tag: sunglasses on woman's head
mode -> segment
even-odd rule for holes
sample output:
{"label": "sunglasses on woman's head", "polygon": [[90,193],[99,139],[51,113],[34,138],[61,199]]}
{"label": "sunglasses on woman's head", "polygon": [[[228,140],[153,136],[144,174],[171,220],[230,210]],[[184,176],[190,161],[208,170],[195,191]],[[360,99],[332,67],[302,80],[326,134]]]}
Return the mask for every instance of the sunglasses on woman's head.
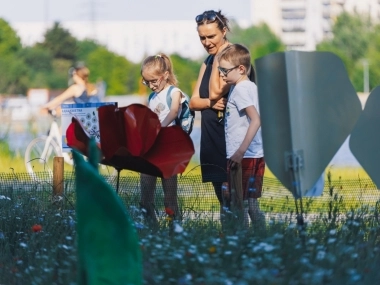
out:
{"label": "sunglasses on woman's head", "polygon": [[210,22],[214,22],[217,18],[224,26],[224,23],[220,17],[219,17],[215,11],[207,11],[209,12],[204,12],[204,13],[197,16],[196,17],[195,19],[197,23],[201,23],[206,20]]}

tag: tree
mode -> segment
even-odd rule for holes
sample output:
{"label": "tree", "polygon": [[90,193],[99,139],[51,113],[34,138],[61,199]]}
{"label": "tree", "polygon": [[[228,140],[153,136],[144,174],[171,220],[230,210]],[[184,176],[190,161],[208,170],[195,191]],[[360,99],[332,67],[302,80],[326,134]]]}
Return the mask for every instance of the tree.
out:
{"label": "tree", "polygon": [[11,54],[5,57],[0,55],[0,93],[11,94],[25,94],[28,87],[29,79],[29,71],[27,67],[24,62],[15,55]]}
{"label": "tree", "polygon": [[52,64],[53,56],[48,50],[44,49],[37,45],[38,46],[30,47],[26,47],[22,49],[19,53],[20,58],[24,60],[24,61],[33,72],[51,72],[52,68]]}
{"label": "tree", "polygon": [[55,22],[52,28],[47,30],[44,36],[44,40],[41,44],[41,47],[45,48],[51,52],[54,58],[61,59],[65,59],[74,62],[76,58],[77,46],[77,40],[73,37],[69,31],[61,27],[60,22]]}
{"label": "tree", "polygon": [[86,40],[78,41],[77,44],[76,58],[79,62],[80,61],[86,62],[89,54],[90,54],[97,49],[104,46],[91,39],[84,39]]}
{"label": "tree", "polygon": [[380,85],[380,67],[378,63],[380,62],[380,25],[376,25],[370,35],[370,41],[368,51],[366,55],[367,60],[368,58],[369,68],[369,84],[370,90],[374,88],[379,85]]}
{"label": "tree", "polygon": [[263,24],[256,26],[251,26],[245,29],[242,28],[235,23],[233,23],[231,27],[231,31],[230,40],[233,43],[237,43],[245,45],[250,51],[252,60],[253,61],[258,58],[274,52],[285,51],[285,45],[281,41],[270,29],[268,25]]}
{"label": "tree", "polygon": [[194,86],[196,82],[199,70],[201,64],[186,58],[184,58],[177,54],[175,54],[170,56],[174,68],[174,72],[178,80],[180,89],[186,93],[191,96]]}
{"label": "tree", "polygon": [[6,56],[10,54],[14,54],[19,51],[22,47],[20,39],[17,34],[11,27],[8,22],[1,18],[0,19],[0,56]]}
{"label": "tree", "polygon": [[6,93],[11,94],[24,93],[27,87],[28,81],[28,69],[22,60],[16,56],[22,47],[20,40],[16,33],[10,26],[6,21],[0,18],[0,93]]}
{"label": "tree", "polygon": [[368,50],[370,45],[370,40],[372,35],[373,27],[367,16],[354,14],[342,13],[337,19],[332,29],[333,36],[332,39],[326,39],[316,46],[317,51],[328,51],[334,53],[340,57],[345,65],[350,79],[354,87],[358,91],[363,91],[363,67],[362,60],[367,57]]}
{"label": "tree", "polygon": [[139,67],[129,61],[124,57],[116,54],[108,50],[104,47],[99,47],[88,55],[86,64],[91,71],[90,76],[90,81],[104,80],[107,86],[107,94],[117,95],[126,94],[132,94],[138,92],[139,76]]}

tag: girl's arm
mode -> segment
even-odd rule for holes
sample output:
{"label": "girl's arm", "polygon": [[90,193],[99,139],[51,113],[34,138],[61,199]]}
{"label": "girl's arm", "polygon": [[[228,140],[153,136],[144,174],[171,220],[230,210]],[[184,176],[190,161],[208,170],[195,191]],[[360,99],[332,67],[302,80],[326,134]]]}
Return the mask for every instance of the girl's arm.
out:
{"label": "girl's arm", "polygon": [[246,108],[245,107],[245,111],[247,115],[250,119],[250,123],[246,134],[240,146],[236,152],[230,157],[230,161],[231,167],[235,165],[235,163],[241,163],[242,159],[243,159],[244,155],[255,136],[261,124],[260,116],[259,115],[255,107],[253,105]]}
{"label": "girl's arm", "polygon": [[177,118],[180,105],[181,101],[181,97],[182,95],[180,91],[177,91],[172,93],[172,100],[169,113],[161,123],[162,128],[163,127],[166,127],[173,121]]}
{"label": "girl's arm", "polygon": [[225,106],[226,102],[223,98],[219,100],[212,100],[208,98],[200,98],[199,90],[200,86],[204,73],[206,69],[206,64],[203,63],[200,69],[197,81],[191,98],[189,104],[190,109],[194,111],[200,111],[204,109],[211,108],[212,108],[216,110],[223,110]]}

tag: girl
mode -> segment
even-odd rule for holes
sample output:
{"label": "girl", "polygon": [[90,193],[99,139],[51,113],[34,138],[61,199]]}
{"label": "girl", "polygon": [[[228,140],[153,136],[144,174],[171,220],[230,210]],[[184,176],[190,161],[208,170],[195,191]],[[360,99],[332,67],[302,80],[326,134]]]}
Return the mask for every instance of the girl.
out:
{"label": "girl", "polygon": [[[173,71],[171,60],[167,55],[161,53],[154,56],[148,56],[143,62],[141,67],[142,83],[150,88],[153,92],[149,97],[148,107],[158,115],[162,127],[167,127],[175,124],[175,120],[180,112],[181,100],[184,96],[179,88],[176,87],[177,83],[176,77]],[[140,174],[141,196],[141,200],[140,204],[144,210],[146,216],[153,226],[158,226],[157,218],[155,213],[154,200],[157,178],[146,174]],[[179,214],[177,198],[177,176],[175,175],[168,179],[162,178],[162,183],[164,194],[164,204],[166,212],[171,218],[179,218]],[[171,96],[171,104],[169,107],[167,101],[167,96]]]}

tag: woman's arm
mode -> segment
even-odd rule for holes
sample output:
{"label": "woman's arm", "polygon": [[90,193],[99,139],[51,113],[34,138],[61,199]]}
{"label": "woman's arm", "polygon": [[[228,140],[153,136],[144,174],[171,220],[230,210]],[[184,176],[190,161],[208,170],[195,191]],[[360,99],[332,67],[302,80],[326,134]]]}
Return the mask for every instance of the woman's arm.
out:
{"label": "woman's arm", "polygon": [[196,111],[200,111],[204,109],[211,108],[212,108],[216,110],[223,110],[227,101],[223,98],[218,100],[211,100],[208,98],[200,98],[199,90],[200,86],[204,73],[206,69],[206,64],[203,63],[200,69],[197,81],[191,98],[190,99],[189,106],[191,110]]}
{"label": "woman's arm", "polygon": [[209,98],[212,100],[217,100],[221,98],[224,94],[228,93],[229,89],[230,89],[230,85],[223,81],[222,77],[221,77],[218,69],[219,63],[217,59],[216,55],[213,63],[212,70],[209,83]]}
{"label": "woman's arm", "polygon": [[169,113],[161,123],[162,128],[163,127],[166,127],[173,121],[177,118],[180,105],[181,101],[181,97],[182,95],[180,91],[177,91],[172,94],[172,100]]}
{"label": "woman's arm", "polygon": [[221,77],[218,69],[219,63],[219,56],[222,51],[227,47],[229,46],[229,42],[227,42],[221,46],[220,47],[214,57],[213,65],[212,66],[212,70],[209,83],[209,98],[212,100],[217,100],[219,99],[229,91],[230,87],[230,85],[223,81],[222,77]]}
{"label": "woman's arm", "polygon": [[246,134],[239,148],[238,149],[230,158],[231,167],[235,165],[235,163],[241,163],[242,159],[243,159],[244,155],[255,136],[257,132],[260,127],[261,123],[260,117],[255,107],[253,105],[246,108],[245,107],[245,111],[247,115],[250,119],[250,123]]}
{"label": "woman's arm", "polygon": [[[42,108],[50,109],[50,110],[54,109],[60,105],[63,102],[69,99],[77,96],[81,94],[81,92],[79,92],[80,87],[75,84],[73,85],[72,85],[68,88],[65,91],[49,102],[42,106]],[[85,88],[83,88],[82,93],[84,89]]]}

